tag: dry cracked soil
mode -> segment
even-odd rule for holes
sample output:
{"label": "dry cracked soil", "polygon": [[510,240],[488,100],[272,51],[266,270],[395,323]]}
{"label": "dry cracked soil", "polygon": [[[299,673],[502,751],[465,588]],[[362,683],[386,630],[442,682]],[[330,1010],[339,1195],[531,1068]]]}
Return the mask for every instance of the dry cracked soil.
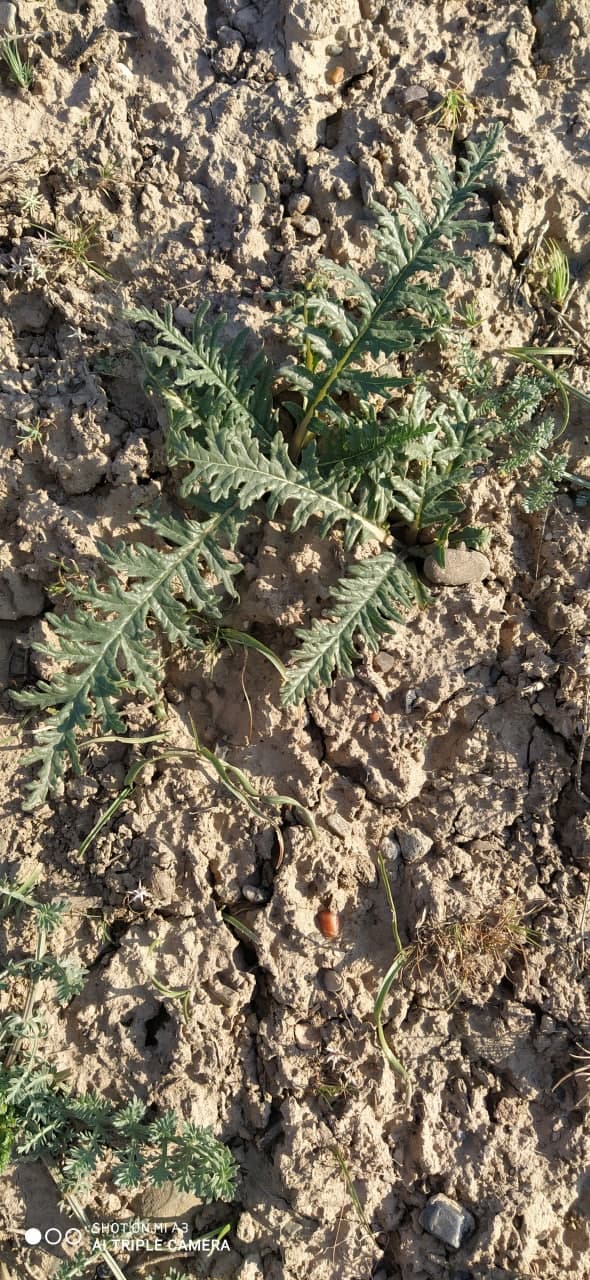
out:
{"label": "dry cracked soil", "polygon": [[[40,897],[70,903],[54,945],[89,969],[83,990],[63,1009],[44,998],[45,1055],[84,1089],[173,1108],[227,1140],[242,1169],[236,1201],[207,1208],[167,1186],[132,1197],[100,1177],[85,1206],[90,1220],[182,1218],[194,1234],[229,1221],[228,1249],[214,1255],[132,1258],[125,1274],[238,1277],[242,1280],[529,1280],[590,1280],[589,1115],[583,1076],[568,1076],[590,1043],[586,894],[590,872],[589,773],[584,754],[590,675],[589,516],[565,486],[546,510],[527,516],[511,479],[487,471],[473,481],[469,509],[492,532],[484,581],[434,588],[435,602],[302,709],[280,707],[278,675],[258,652],[222,650],[210,668],[173,654],[166,669],[166,726],[172,746],[189,745],[192,718],[204,743],[266,791],[290,796],[313,811],[318,838],[283,809],[281,860],[274,825],[240,806],[203,762],[154,762],[81,858],[79,845],[121,790],[131,756],[124,742],[99,744],[41,810],[22,811],[26,730],[8,692],[37,679],[44,663],[31,649],[69,574],[96,572],[98,539],[133,536],[138,509],[155,505],[167,486],[161,409],[144,394],[128,306],[172,307],[182,328],[204,300],[281,353],[274,294],[308,280],[321,254],[362,268],[370,258],[368,201],[391,203],[394,181],[404,182],[427,204],[434,159],[453,164],[465,137],[498,120],[504,124],[504,149],[478,213],[495,234],[478,240],[468,290],[453,276],[451,297],[478,305],[480,355],[541,340],[575,347],[570,380],[589,391],[589,0],[530,2],[459,0],[17,0],[0,4],[0,24],[18,35],[35,74],[30,89],[19,89],[0,71],[0,661],[2,716],[0,861],[5,878],[36,872]],[[241,604],[233,617],[285,657],[295,628],[319,613],[339,570],[339,544],[260,520],[251,546]],[[45,1280],[69,1257],[67,1244],[27,1247],[25,1229],[72,1226],[47,1168],[27,1161],[6,1171],[0,1210],[0,1275]],[[545,232],[566,248],[575,286],[564,317],[540,310],[526,273],[530,254]],[[385,1005],[385,1035],[412,1079],[411,1096],[377,1044],[374,998],[394,955],[390,911],[377,866],[382,855],[409,958]],[[572,400],[568,447],[577,467],[588,474],[587,405]],[[453,138],[437,121],[437,103],[459,85],[470,103]],[[450,1197],[455,1244],[437,1236],[429,1215],[438,1195]],[[342,930],[331,939],[317,928],[320,908],[339,913]],[[2,953],[26,954],[26,921]],[[153,732],[153,712],[138,705],[133,727]],[[0,994],[5,1016],[15,1005],[13,985]],[[190,990],[188,1009],[168,993]],[[86,259],[71,248],[86,233]]]}

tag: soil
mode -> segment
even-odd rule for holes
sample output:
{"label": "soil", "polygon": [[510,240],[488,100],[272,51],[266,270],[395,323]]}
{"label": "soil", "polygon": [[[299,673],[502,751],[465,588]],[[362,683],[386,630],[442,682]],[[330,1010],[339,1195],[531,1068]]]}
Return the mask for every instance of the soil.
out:
{"label": "soil", "polygon": [[[583,731],[590,675],[590,533],[588,516],[565,490],[545,513],[527,517],[510,480],[484,475],[472,485],[472,513],[493,531],[484,581],[432,588],[437,602],[303,709],[280,709],[278,676],[259,654],[224,651],[209,672],[185,655],[169,663],[166,688],[170,742],[187,747],[193,718],[203,742],[246,772],[261,790],[289,795],[314,812],[318,840],[286,810],[280,866],[275,829],[233,801],[203,764],[155,763],[82,859],[78,846],[122,787],[132,752],[122,743],[101,745],[84,756],[85,773],[32,815],[22,811],[26,733],[7,692],[3,698],[1,874],[37,870],[41,897],[67,899],[72,906],[55,944],[91,970],[83,992],[62,1012],[47,998],[45,1052],[83,1088],[126,1100],[132,1092],[206,1125],[231,1145],[242,1171],[236,1204],[206,1209],[166,1188],[131,1201],[105,1181],[86,1206],[89,1219],[188,1217],[196,1232],[229,1220],[229,1252],[174,1261],[186,1274],[259,1280],[447,1280],[590,1278],[589,1115],[581,1076],[559,1083],[589,1043],[588,964],[582,944],[590,852]],[[43,669],[32,650],[64,574],[96,570],[98,541],[132,533],[137,509],[154,504],[167,485],[159,413],[143,392],[129,305],[172,306],[182,326],[204,300],[227,314],[230,333],[245,323],[275,352],[282,349],[272,291],[304,282],[322,254],[363,267],[370,258],[369,200],[390,201],[394,181],[406,182],[427,205],[434,159],[454,164],[449,133],[426,115],[459,83],[474,105],[457,130],[453,148],[497,119],[505,123],[505,152],[479,205],[472,279],[448,282],[452,298],[477,301],[481,354],[542,339],[577,347],[571,380],[590,391],[584,336],[590,319],[589,2],[310,0],[19,0],[15,19],[36,76],[30,91],[16,90],[2,69],[0,99],[0,450],[0,638],[2,687],[22,687]],[[284,658],[292,647],[294,627],[319,612],[338,571],[336,546],[269,522],[259,532],[236,623],[256,623],[259,635]],[[0,1273],[42,1280],[68,1255],[67,1247],[26,1248],[24,1228],[67,1225],[49,1174],[33,1161],[6,1176],[0,1215]],[[544,230],[567,249],[576,289],[554,333],[526,283],[526,260]],[[372,1005],[394,953],[390,913],[376,863],[383,854],[405,944],[416,948],[385,1007],[386,1036],[412,1078],[411,1100],[377,1044]],[[473,1215],[475,1226],[459,1248],[449,1247],[421,1224],[428,1199],[442,1191]],[[465,959],[449,924],[500,922],[500,940]],[[574,461],[587,468],[587,407],[573,401],[569,434]],[[92,226],[85,254],[106,278],[37,228],[73,237]],[[340,913],[341,932],[330,940],[317,927],[322,907]],[[161,987],[191,992],[188,1019]],[[127,1274],[167,1274],[160,1254]],[[361,1221],[335,1153],[339,1151],[363,1210]],[[255,943],[223,918],[225,910],[255,934]],[[139,707],[136,724],[149,732],[154,716]],[[150,893],[138,913],[133,895],[140,882]]]}

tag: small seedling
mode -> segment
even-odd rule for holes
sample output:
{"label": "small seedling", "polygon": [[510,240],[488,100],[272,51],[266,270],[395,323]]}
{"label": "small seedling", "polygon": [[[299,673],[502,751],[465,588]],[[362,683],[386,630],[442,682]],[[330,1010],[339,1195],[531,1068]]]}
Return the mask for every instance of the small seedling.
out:
{"label": "small seedling", "polygon": [[91,256],[92,252],[100,243],[100,237],[97,233],[98,229],[98,223],[84,224],[78,221],[73,223],[70,232],[60,232],[35,224],[31,224],[44,235],[46,244],[72,259],[76,264],[106,280],[112,279],[110,273],[94,261]]}
{"label": "small seedling", "polygon": [[362,1233],[374,1243],[375,1239],[375,1235],[369,1223],[359,1198],[354,1182],[344,1155],[339,1147],[336,1145],[331,1149],[344,1180],[345,1186],[351,1201],[355,1213],[361,1227]]}
{"label": "small seedling", "polygon": [[482,325],[483,320],[474,300],[465,303],[462,307],[457,307],[457,315],[468,330],[474,330]]}
{"label": "small seedling", "polygon": [[453,142],[458,127],[469,114],[474,111],[474,104],[465,91],[461,86],[451,86],[440,103],[432,110],[422,117],[422,122],[431,119],[439,127],[449,132]]}
{"label": "small seedling", "polygon": [[28,188],[19,196],[18,203],[21,211],[24,216],[28,218],[34,219],[38,217],[43,206],[43,198],[39,191],[33,188]]}
{"label": "small seedling", "polygon": [[546,238],[539,253],[535,257],[533,263],[533,277],[544,295],[554,307],[560,310],[565,306],[570,292],[571,282],[569,263],[566,253],[554,239]]}
{"label": "small seedling", "polygon": [[45,424],[41,418],[38,417],[28,423],[24,423],[17,429],[17,437],[20,442],[34,444],[41,444],[42,442]]}
{"label": "small seedling", "polygon": [[383,979],[376,998],[374,1008],[374,1016],[378,1039],[384,1058],[396,1074],[405,1082],[408,1101],[411,1093],[411,1080],[408,1072],[390,1046],[386,1038],[383,1023],[383,1012],[386,1001],[393,984],[398,978],[413,952],[413,948],[404,948],[399,933],[396,908],[383,855],[379,852],[378,859],[379,871],[389,907],[395,951],[394,959]]}
{"label": "small seedling", "polygon": [[23,60],[19,48],[19,37],[5,37],[0,42],[0,57],[8,68],[10,81],[16,86],[25,90],[29,90],[34,80],[34,72],[29,62]]}
{"label": "small seedling", "polygon": [[488,909],[472,919],[462,920],[449,920],[420,930],[412,958],[416,971],[422,976],[426,971],[432,980],[439,975],[445,987],[451,994],[451,1003],[455,1004],[466,988],[473,990],[495,975],[500,979],[515,954],[520,955],[526,969],[526,946],[539,945],[539,936],[526,922],[526,915],[517,899],[510,899],[498,907]]}

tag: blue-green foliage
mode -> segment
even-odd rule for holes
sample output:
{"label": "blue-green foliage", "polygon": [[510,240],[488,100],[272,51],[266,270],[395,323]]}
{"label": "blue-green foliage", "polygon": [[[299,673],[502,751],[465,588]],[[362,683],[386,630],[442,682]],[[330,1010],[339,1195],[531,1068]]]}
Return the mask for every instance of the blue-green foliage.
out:
{"label": "blue-green foliage", "polygon": [[[333,591],[327,617],[303,631],[282,691],[285,702],[303,698],[338,672],[350,676],[361,644],[371,648],[426,596],[406,549],[425,530],[441,553],[460,528],[464,505],[460,490],[509,423],[518,449],[534,454],[525,427],[546,391],[533,377],[505,394],[494,388],[491,369],[466,350],[457,390],[438,395],[424,374],[408,373],[408,359],[449,327],[450,314],[440,273],[467,264],[455,247],[468,230],[483,224],[463,215],[496,153],[500,131],[496,127],[479,146],[469,143],[454,180],[439,166],[432,187],[433,214],[427,218],[411,193],[397,185],[397,212],[375,205],[376,262],[370,279],[361,278],[352,268],[321,261],[316,276],[284,315],[300,355],[276,374],[282,409],[293,421],[290,442],[273,401],[274,374],[264,353],[251,357],[245,334],[224,345],[221,320],[210,324],[205,306],[198,311],[190,340],[173,326],[171,312],[135,311],[134,318],[154,330],[155,340],[142,348],[148,388],[162,397],[168,409],[167,454],[170,467],[179,470],[178,492],[192,513],[143,517],[150,544],[99,546],[106,576],[84,586],[70,585],[70,612],[52,618],[52,645],[41,648],[59,667],[55,676],[16,696],[23,707],[48,713],[28,760],[41,766],[28,798],[29,808],[43,800],[60,779],[66,758],[78,769],[78,737],[94,719],[105,730],[124,733],[121,700],[135,690],[154,700],[162,678],[161,636],[171,644],[198,647],[211,624],[219,621],[241,564],[227,555],[236,547],[240,529],[264,507],[271,518],[280,511],[287,526],[296,530],[313,520],[322,537],[337,536],[348,554],[363,542],[376,551],[357,560]],[[482,531],[468,530],[470,545],[477,545]]]}

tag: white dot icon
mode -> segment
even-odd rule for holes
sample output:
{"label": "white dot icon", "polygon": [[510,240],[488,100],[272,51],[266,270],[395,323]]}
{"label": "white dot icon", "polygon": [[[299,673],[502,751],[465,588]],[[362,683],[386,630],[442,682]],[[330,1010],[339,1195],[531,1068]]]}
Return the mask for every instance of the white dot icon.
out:
{"label": "white dot icon", "polygon": [[33,1246],[39,1244],[42,1238],[42,1232],[37,1228],[34,1227],[26,1229],[24,1237],[26,1243]]}

